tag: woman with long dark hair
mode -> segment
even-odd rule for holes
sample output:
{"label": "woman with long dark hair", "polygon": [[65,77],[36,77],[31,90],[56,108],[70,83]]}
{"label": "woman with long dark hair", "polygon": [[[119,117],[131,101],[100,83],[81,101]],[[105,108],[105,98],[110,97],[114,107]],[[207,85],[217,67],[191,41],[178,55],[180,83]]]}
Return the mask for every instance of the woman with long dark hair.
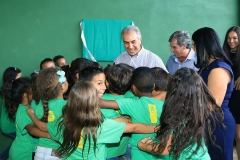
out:
{"label": "woman with long dark hair", "polygon": [[234,77],[232,69],[230,60],[221,47],[219,38],[216,32],[211,28],[204,27],[199,29],[193,33],[192,38],[193,44],[193,48],[197,55],[197,60],[196,67],[200,68],[199,74],[205,82],[209,90],[215,99],[217,104],[222,110],[224,114],[224,121],[223,119],[224,126],[218,123],[214,132],[214,135],[216,139],[215,144],[208,143],[208,149],[210,156],[212,160],[233,160],[233,144],[235,133],[236,128],[235,121],[228,107],[230,98],[232,94],[234,85]]}
{"label": "woman with long dark hair", "polygon": [[238,26],[234,26],[230,28],[229,28],[226,34],[223,46],[223,48],[225,52],[233,63],[232,70],[233,68],[234,78],[234,88],[230,101],[229,106],[230,110],[232,113],[236,122],[236,133],[235,137],[236,147],[237,151],[238,159],[240,159],[240,115],[239,117],[240,109],[239,105],[240,101],[240,47],[239,43],[240,33],[240,27]]}

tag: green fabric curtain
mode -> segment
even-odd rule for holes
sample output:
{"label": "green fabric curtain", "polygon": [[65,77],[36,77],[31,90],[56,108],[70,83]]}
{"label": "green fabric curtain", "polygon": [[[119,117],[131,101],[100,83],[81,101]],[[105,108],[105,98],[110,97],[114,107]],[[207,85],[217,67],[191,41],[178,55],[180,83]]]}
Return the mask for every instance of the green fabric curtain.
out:
{"label": "green fabric curtain", "polygon": [[81,36],[83,45],[83,49],[82,54],[83,52],[83,57],[89,59],[93,61],[112,61],[121,53],[125,51],[125,49],[120,35],[123,28],[129,25],[133,25],[133,22],[129,20],[99,20],[83,19],[81,23],[82,34]]}

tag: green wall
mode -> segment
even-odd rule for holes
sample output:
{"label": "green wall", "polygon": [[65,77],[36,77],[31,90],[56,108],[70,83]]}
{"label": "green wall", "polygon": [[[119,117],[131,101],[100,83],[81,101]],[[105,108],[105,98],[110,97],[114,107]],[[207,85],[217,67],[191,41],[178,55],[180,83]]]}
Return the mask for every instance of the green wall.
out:
{"label": "green wall", "polygon": [[[81,52],[82,48],[81,44],[79,23],[83,19],[115,19],[119,20],[130,19],[139,27],[142,33],[144,47],[159,55],[165,63],[170,55],[168,39],[171,34],[177,30],[187,30],[192,34],[196,29],[206,26],[214,28],[218,32],[221,39],[223,40],[226,30],[231,26],[240,24],[239,17],[240,13],[238,0],[203,0],[199,1],[187,0],[182,1],[170,0],[86,0],[43,0],[39,1],[29,0],[0,0],[0,76],[6,68],[10,66],[14,66],[19,67],[22,71],[24,76],[28,76],[33,71],[39,68],[39,64],[41,60],[47,57],[51,58],[59,54],[64,55],[69,63],[74,59],[81,56]],[[104,66],[110,62],[100,62]],[[0,134],[0,140],[5,139]],[[0,150],[3,148],[1,143]],[[0,83],[2,85],[2,77]]]}
{"label": "green wall", "polygon": [[209,1],[205,0],[198,1],[186,0],[180,2],[173,0],[132,0],[128,1],[96,0],[43,0],[39,1],[27,0],[20,1],[16,0],[0,0],[0,65],[0,75],[7,66],[16,66],[23,70],[23,75],[27,75],[34,70],[39,68],[39,64],[41,60],[47,57],[51,58],[58,54],[65,55],[69,63],[76,58],[81,56],[81,52],[82,48],[81,44],[79,23],[83,19],[130,19],[139,27],[142,33],[144,47],[158,54],[165,63],[170,54],[168,39],[171,34],[177,30],[188,30],[191,34],[197,29],[201,27],[208,26],[214,28],[219,34],[222,40],[226,31],[230,26],[239,24],[239,4],[238,0],[226,0],[222,1],[216,0]]}

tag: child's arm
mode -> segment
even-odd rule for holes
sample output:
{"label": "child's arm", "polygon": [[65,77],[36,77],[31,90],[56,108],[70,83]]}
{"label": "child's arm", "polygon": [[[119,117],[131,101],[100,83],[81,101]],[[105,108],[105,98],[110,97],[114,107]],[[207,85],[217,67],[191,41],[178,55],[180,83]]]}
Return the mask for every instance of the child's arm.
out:
{"label": "child's arm", "polygon": [[156,131],[157,127],[155,126],[148,125],[140,123],[132,123],[134,124],[130,123],[126,123],[126,127],[124,131],[124,133],[140,133],[144,134],[157,132]]}
{"label": "child's arm", "polygon": [[112,119],[119,122],[132,123],[131,118],[126,118],[125,116],[121,116],[117,118],[114,118]]}
{"label": "child's arm", "polygon": [[107,108],[116,109],[120,109],[116,101],[112,100],[106,100],[100,99],[99,103],[100,101],[99,106],[102,108]]}
{"label": "child's arm", "polygon": [[47,138],[51,138],[51,137],[48,132],[44,132],[40,130],[35,126],[33,124],[29,124],[25,127],[29,134],[33,136]]}
{"label": "child's arm", "polygon": [[28,115],[37,127],[37,129],[38,127],[41,131],[46,132],[48,131],[47,126],[47,124],[46,123],[41,121],[35,116],[34,111],[32,108],[29,108],[27,111],[27,113]]}
{"label": "child's arm", "polygon": [[[172,135],[170,135],[170,136],[167,143],[166,147],[162,153],[158,153],[157,148],[158,150],[159,144],[154,143],[156,144],[154,144],[152,140],[149,138],[145,138],[139,141],[138,144],[138,148],[143,151],[148,152],[159,155],[163,155],[164,156],[169,155],[170,146],[171,146]],[[154,151],[153,149],[153,145],[155,145]]]}

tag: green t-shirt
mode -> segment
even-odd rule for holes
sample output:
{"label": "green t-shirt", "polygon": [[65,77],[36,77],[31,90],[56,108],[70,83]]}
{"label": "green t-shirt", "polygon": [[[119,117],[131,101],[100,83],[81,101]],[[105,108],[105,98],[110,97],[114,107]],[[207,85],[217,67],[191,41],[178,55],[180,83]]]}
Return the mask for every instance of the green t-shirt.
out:
{"label": "green t-shirt", "polygon": [[[32,99],[31,106],[33,109],[35,113],[37,108],[39,105],[41,105],[41,100],[37,105],[36,102],[37,101],[33,100]],[[39,141],[39,137],[33,137],[34,145],[35,146],[37,146]],[[36,147],[32,150],[34,150],[35,153]]]}
{"label": "green t-shirt", "polygon": [[1,98],[0,97],[1,112],[0,127],[2,132],[5,133],[12,133],[16,132],[16,129],[15,122],[11,121],[8,117],[8,115],[6,111],[6,106],[5,108],[4,100]]}
{"label": "green t-shirt", "polygon": [[[176,160],[184,160],[188,159],[195,160],[209,160],[211,159],[208,153],[208,150],[205,144],[204,139],[202,140],[202,144],[203,142],[202,147],[200,147],[196,154],[191,155],[193,154],[192,153],[196,150],[197,146],[197,143],[192,146],[193,147],[188,147],[181,152],[180,157]],[[191,157],[191,158],[188,157],[192,156]],[[170,159],[172,159],[171,156]]]}
{"label": "green t-shirt", "polygon": [[131,98],[136,97],[131,91],[127,91],[124,95],[125,98]]}
{"label": "green t-shirt", "polygon": [[[49,110],[48,115],[48,123],[51,123],[59,118],[62,114],[62,108],[66,105],[66,101],[65,100],[61,98],[56,98],[58,99],[50,100],[48,103]],[[46,138],[39,138],[38,146],[39,146],[50,148],[57,149],[61,146],[58,143],[50,139]],[[43,115],[44,112],[42,103],[38,103],[40,104],[37,106],[35,114],[37,118],[41,119]]]}
{"label": "green t-shirt", "polygon": [[28,134],[28,132],[25,127],[29,124],[33,124],[32,120],[30,118],[27,114],[27,106],[20,104],[17,110],[16,115],[16,137],[12,144],[9,154],[9,156],[10,160],[31,160],[32,158],[32,153],[34,146],[33,146],[34,144],[32,136]]}
{"label": "green t-shirt", "polygon": [[[128,114],[130,115],[132,119],[132,123],[142,123],[152,125],[159,125],[160,123],[160,117],[162,112],[162,108],[164,103],[164,100],[159,100],[152,98],[144,96],[139,98],[138,97],[128,98],[117,100],[116,101],[118,104],[120,109],[123,114]],[[149,159],[147,160],[164,159],[168,159],[168,156],[158,156],[139,150],[137,146],[138,141],[146,137],[151,137],[152,139],[156,138],[154,133],[150,134],[132,134],[131,141],[132,146],[131,153],[131,160],[142,160]]]}
{"label": "green t-shirt", "polygon": [[[111,119],[120,117],[120,113],[119,115],[118,111],[114,110],[115,109],[101,108],[101,111],[104,117],[105,118],[109,118]],[[102,99],[107,100],[112,100],[121,99],[125,97],[121,95],[117,96],[107,93],[105,93],[102,98]]]}
{"label": "green t-shirt", "polygon": [[41,104],[42,102],[41,100],[37,105],[36,102],[37,101],[33,100],[32,99],[31,106],[33,109],[35,113],[37,108],[39,105],[43,105]]}
{"label": "green t-shirt", "polygon": [[[86,143],[83,151],[83,142],[81,139],[80,141],[77,149],[68,157],[63,158],[63,159],[72,160],[76,160],[74,159],[81,160],[106,160],[106,144],[109,143],[115,143],[119,142],[122,135],[126,126],[126,124],[122,122],[118,122],[110,119],[105,119],[100,128],[98,129],[97,134],[97,139],[96,154],[94,154],[93,146],[93,139],[91,139],[89,154],[88,155],[88,150],[89,146],[88,141]],[[49,123],[47,124],[48,130],[52,138],[60,142],[64,141],[63,140],[61,134],[62,136],[62,131],[58,131],[57,126],[59,121],[54,121],[53,123]],[[84,158],[82,156],[82,152],[84,152],[83,154]]]}
{"label": "green t-shirt", "polygon": [[[109,144],[105,145],[107,146],[107,158],[111,158],[123,155],[126,153],[127,148],[129,141],[129,134],[123,134],[123,136],[121,138],[120,142],[116,143]],[[106,93],[105,93],[102,98],[102,99],[107,100],[115,100],[125,98],[123,95],[119,95],[117,96],[112,94]],[[120,117],[119,111],[115,111],[114,109],[107,109],[103,108],[101,109],[102,113],[106,111],[111,110],[118,114]],[[104,114],[105,118],[112,118],[110,117],[106,117]]]}
{"label": "green t-shirt", "polygon": [[202,145],[197,152],[197,153],[192,155],[192,153],[196,150],[197,146],[197,143],[195,143],[191,148],[190,146],[183,150],[180,155],[179,158],[175,159],[173,159],[171,156],[171,152],[170,154],[168,158],[169,158],[169,160],[185,160],[189,159],[194,160],[211,160],[211,159],[208,153],[208,150],[205,144],[204,139],[202,141]]}

